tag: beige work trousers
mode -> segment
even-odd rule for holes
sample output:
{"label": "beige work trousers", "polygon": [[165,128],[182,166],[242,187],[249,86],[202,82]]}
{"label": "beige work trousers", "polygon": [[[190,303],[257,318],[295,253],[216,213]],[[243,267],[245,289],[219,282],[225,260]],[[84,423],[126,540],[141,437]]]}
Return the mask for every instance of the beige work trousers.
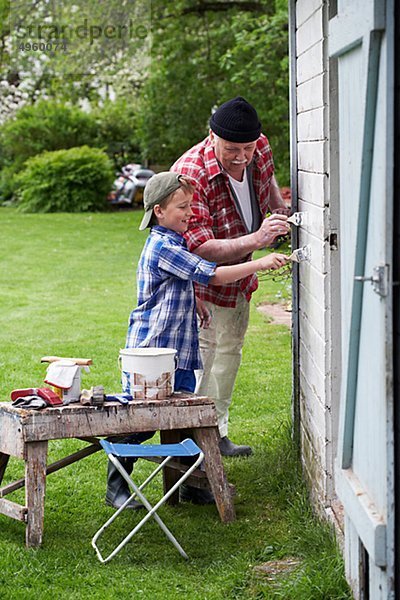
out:
{"label": "beige work trousers", "polygon": [[209,302],[205,302],[211,313],[212,319],[209,329],[200,329],[199,334],[200,349],[203,363],[203,371],[197,373],[196,394],[206,395],[214,399],[218,418],[219,429],[221,437],[228,435],[228,425],[229,409],[236,377],[241,361],[243,343],[249,320],[249,304],[241,292],[237,299],[236,308],[221,307]]}

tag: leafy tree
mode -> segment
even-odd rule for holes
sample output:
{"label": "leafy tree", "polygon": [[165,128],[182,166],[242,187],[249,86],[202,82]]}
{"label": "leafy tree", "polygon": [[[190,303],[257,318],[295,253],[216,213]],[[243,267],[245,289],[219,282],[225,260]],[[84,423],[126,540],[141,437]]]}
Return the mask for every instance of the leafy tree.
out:
{"label": "leafy tree", "polygon": [[234,96],[242,95],[256,107],[263,124],[263,130],[270,139],[281,184],[288,183],[289,126],[288,110],[287,6],[285,0],[245,2],[223,2],[178,0],[173,9],[160,1],[154,0],[152,61],[147,79],[140,92],[138,123],[140,140],[143,151],[150,160],[170,164],[184,151],[207,135],[209,118],[213,107]]}
{"label": "leafy tree", "polygon": [[[162,0],[110,0],[106,3],[95,0],[76,0],[72,3],[56,3],[45,0],[19,0],[18,4],[26,9],[12,12],[13,19],[0,27],[0,102],[3,115],[12,115],[21,104],[37,103],[42,98],[50,98],[61,104],[79,104],[83,100],[94,108],[98,125],[96,144],[104,142],[108,152],[123,160],[129,155],[135,159],[139,152],[145,159],[169,165],[183,152],[207,134],[209,117],[213,107],[236,95],[242,95],[256,107],[272,146],[279,179],[282,184],[288,183],[288,71],[287,44],[287,0],[177,0],[173,3],[166,3]],[[75,34],[68,53],[10,53],[15,38],[27,32],[32,25],[32,14],[36,25],[45,22],[52,26],[64,26],[69,36]],[[106,40],[104,34],[106,23],[124,23],[128,17],[132,23],[143,23],[146,36],[140,39],[134,35],[124,39]],[[103,37],[89,41],[87,36],[77,37],[77,25],[85,21],[103,27]],[[151,63],[148,63],[149,41],[147,34],[150,23],[152,27]],[[119,127],[112,115],[120,112],[127,126]],[[11,5],[7,0],[0,0],[0,16]],[[110,100],[120,99],[114,108]],[[151,21],[148,12],[150,4],[152,8]]]}
{"label": "leafy tree", "polygon": [[221,60],[222,66],[228,77],[231,88],[231,95],[235,95],[235,90],[241,90],[249,101],[257,108],[264,130],[268,137],[274,152],[278,180],[284,185],[289,185],[289,65],[287,31],[287,0],[277,0],[274,14],[255,15],[251,14],[237,14],[232,21],[232,29],[235,41],[231,48],[225,53]]}
{"label": "leafy tree", "polygon": [[200,1],[196,3],[185,0],[178,0],[173,7],[158,0],[154,0],[152,17],[153,33],[151,62],[148,77],[141,91],[139,101],[139,131],[142,147],[147,158],[164,163],[170,163],[186,149],[203,138],[207,134],[208,122],[212,107],[218,102],[219,91],[223,84],[224,74],[220,64],[221,57],[229,48],[233,42],[230,26],[233,15],[239,10],[236,2],[209,3]]}
{"label": "leafy tree", "polygon": [[0,0],[0,17],[3,17],[0,27],[0,96],[1,120],[14,113],[19,106],[25,103],[33,103],[46,97],[75,103],[84,98],[96,103],[104,99],[105,94],[111,89],[114,95],[134,94],[145,74],[149,46],[150,18],[148,0],[109,0],[105,3],[97,0],[75,0],[71,2],[50,2],[46,0],[20,0],[12,2],[8,0]]}
{"label": "leafy tree", "polygon": [[132,101],[123,98],[112,101],[109,100],[94,109],[92,114],[97,126],[97,133],[95,139],[95,145],[105,149],[109,157],[113,159],[115,168],[120,168],[129,162],[141,162],[141,154],[139,144],[137,137],[137,127],[136,104],[134,100]]}

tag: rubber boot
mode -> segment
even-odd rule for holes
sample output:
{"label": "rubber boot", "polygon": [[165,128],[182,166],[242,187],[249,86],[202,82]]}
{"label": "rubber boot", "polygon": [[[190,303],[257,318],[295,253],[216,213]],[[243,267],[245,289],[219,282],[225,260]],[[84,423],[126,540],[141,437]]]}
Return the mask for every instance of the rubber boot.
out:
{"label": "rubber boot", "polygon": [[[107,488],[105,501],[107,505],[109,505],[116,509],[120,508],[122,505],[132,494],[127,483],[113,463],[109,459],[108,463],[107,480]],[[132,473],[135,460],[134,458],[125,458],[127,457],[118,459],[121,463],[123,467],[129,475]],[[127,508],[136,510],[144,507],[142,504],[133,499],[132,499],[126,507]]]}
{"label": "rubber boot", "polygon": [[220,451],[222,456],[230,457],[245,456],[250,456],[252,453],[252,447],[245,445],[237,445],[232,442],[227,436],[221,438],[219,445]]}
{"label": "rubber boot", "polygon": [[179,500],[185,502],[192,502],[193,504],[202,505],[213,504],[215,503],[215,499],[211,491],[206,489],[201,489],[191,486],[184,484],[182,484],[179,489]]}

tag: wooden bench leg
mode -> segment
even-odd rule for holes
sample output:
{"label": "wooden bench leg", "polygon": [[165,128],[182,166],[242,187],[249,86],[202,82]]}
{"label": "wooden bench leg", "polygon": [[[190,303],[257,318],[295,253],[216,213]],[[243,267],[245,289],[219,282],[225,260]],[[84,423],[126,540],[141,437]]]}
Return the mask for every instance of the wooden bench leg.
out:
{"label": "wooden bench leg", "polygon": [[[178,481],[181,476],[181,472],[175,469],[164,467],[163,470],[163,476],[164,494]],[[161,443],[167,444],[178,443],[181,441],[181,435],[179,430],[160,430],[160,437]],[[167,501],[168,504],[173,505],[177,505],[179,502],[179,487],[171,496]],[[180,461],[177,458],[176,461]]]}
{"label": "wooden bench leg", "polygon": [[205,470],[211,487],[222,522],[227,523],[231,522],[235,520],[235,510],[228,482],[225,473],[219,447],[219,435],[216,427],[193,429],[193,434],[198,445],[203,451],[205,456],[204,461]]}
{"label": "wooden bench leg", "polygon": [[0,453],[0,485],[2,481],[7,467],[10,456],[8,454]]}
{"label": "wooden bench leg", "polygon": [[27,547],[37,547],[41,545],[43,536],[44,514],[45,489],[46,485],[46,473],[48,442],[43,440],[42,442],[30,442],[25,444],[26,453],[25,462],[26,502],[26,506],[28,510],[27,516],[26,543]]}

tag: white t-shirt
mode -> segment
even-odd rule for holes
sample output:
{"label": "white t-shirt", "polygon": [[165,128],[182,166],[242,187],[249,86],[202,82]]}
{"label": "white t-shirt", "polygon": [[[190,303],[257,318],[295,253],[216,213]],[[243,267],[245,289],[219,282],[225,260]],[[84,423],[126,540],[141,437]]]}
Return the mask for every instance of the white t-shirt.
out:
{"label": "white t-shirt", "polygon": [[249,186],[247,176],[247,170],[244,168],[243,181],[238,181],[232,177],[228,173],[229,180],[234,190],[242,211],[243,216],[247,229],[251,231],[253,219]]}

